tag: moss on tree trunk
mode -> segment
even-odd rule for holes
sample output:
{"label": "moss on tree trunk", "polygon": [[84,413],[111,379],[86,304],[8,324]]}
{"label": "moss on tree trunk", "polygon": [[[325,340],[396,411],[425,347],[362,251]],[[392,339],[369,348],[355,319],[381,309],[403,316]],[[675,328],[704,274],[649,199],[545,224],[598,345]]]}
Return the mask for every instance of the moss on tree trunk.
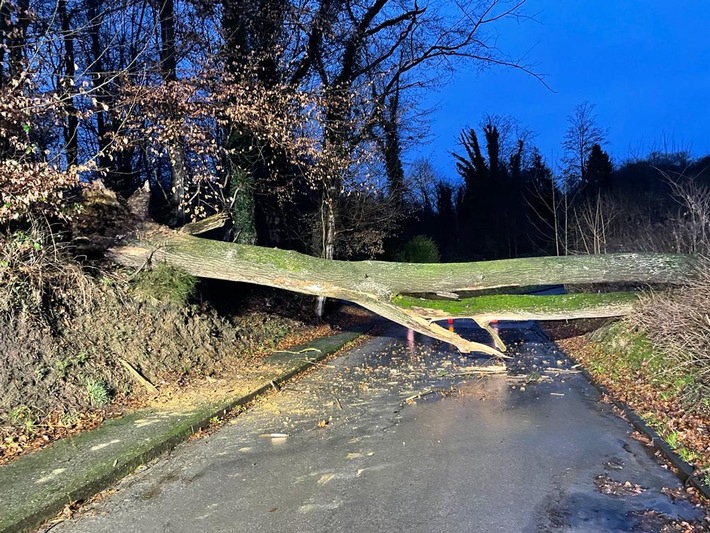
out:
{"label": "moss on tree trunk", "polygon": [[625,282],[674,284],[688,278],[694,270],[694,256],[667,254],[615,254],[595,256],[541,257],[482,262],[447,264],[414,264],[367,261],[358,262],[330,261],[290,251],[208,240],[160,228],[143,233],[129,244],[112,248],[109,254],[120,264],[138,267],[155,262],[167,262],[195,276],[259,284],[302,293],[351,301],[387,318],[424,334],[452,344],[464,352],[478,351],[502,357],[500,351],[483,344],[467,340],[435,324],[435,320],[453,317],[470,317],[486,328],[491,320],[516,320],[619,316],[629,312],[637,296],[628,293],[545,296],[501,295],[453,300],[423,300],[402,294],[440,293],[456,299],[456,292],[508,287],[566,284],[613,283]]}

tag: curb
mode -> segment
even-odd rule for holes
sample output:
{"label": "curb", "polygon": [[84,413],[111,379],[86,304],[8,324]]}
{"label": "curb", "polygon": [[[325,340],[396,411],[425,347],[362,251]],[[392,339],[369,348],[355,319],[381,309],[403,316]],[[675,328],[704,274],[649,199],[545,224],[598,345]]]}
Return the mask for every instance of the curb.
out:
{"label": "curb", "polygon": [[653,447],[664,456],[665,459],[675,468],[675,472],[677,476],[685,486],[691,485],[702,494],[705,498],[710,499],[710,487],[706,486],[698,477],[694,475],[694,468],[680,457],[660,436],[656,431],[652,428],[634,411],[625,403],[615,399],[613,395],[608,388],[596,381],[587,370],[583,368],[582,375],[602,394],[607,396],[613,405],[623,412],[629,423],[638,431],[646,436],[650,440]]}
{"label": "curb", "polygon": [[[368,331],[375,323],[369,322],[352,330],[316,340],[294,348],[292,352],[278,352],[264,360],[277,367],[276,372],[255,389],[225,402],[202,405],[185,414],[167,414],[157,410],[145,410],[105,422],[99,428],[56,442],[44,449],[27,455],[0,468],[0,533],[21,533],[34,531],[73,502],[86,499],[100,492],[146,463],[170,451],[198,431],[209,426],[212,419],[250,402],[336,352]],[[305,348],[312,348],[307,353],[316,355],[304,355]]]}
{"label": "curb", "polygon": [[[581,373],[597,390],[601,394],[609,398],[612,404],[622,412],[632,427],[644,435],[650,440],[651,444],[674,468],[677,476],[685,486],[691,485],[706,498],[710,500],[710,488],[694,475],[694,468],[680,457],[661,437],[656,431],[652,428],[630,407],[622,401],[615,399],[614,395],[606,386],[597,382],[587,369],[579,364]],[[554,342],[541,327],[540,329],[550,341]],[[565,353],[566,357],[572,358]]]}

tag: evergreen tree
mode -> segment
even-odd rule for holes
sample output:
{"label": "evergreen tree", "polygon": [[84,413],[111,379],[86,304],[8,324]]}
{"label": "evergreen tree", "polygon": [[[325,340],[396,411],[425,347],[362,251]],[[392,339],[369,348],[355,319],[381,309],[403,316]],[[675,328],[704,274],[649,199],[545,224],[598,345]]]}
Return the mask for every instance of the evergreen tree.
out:
{"label": "evergreen tree", "polygon": [[595,143],[591,148],[589,157],[587,161],[585,175],[586,181],[585,186],[589,188],[591,193],[595,194],[601,190],[609,190],[611,186],[611,179],[613,171],[613,165],[608,154],[603,150],[599,144]]}
{"label": "evergreen tree", "polygon": [[524,151],[524,140],[517,139],[514,147],[504,150],[505,143],[497,124],[489,118],[482,128],[486,144],[484,156],[475,129],[469,128],[460,134],[459,141],[464,153],[454,155],[457,171],[465,181],[457,211],[463,248],[463,257],[469,259],[491,259],[516,256],[520,251],[519,247],[526,232],[525,217],[520,217],[524,210],[522,173],[521,169]]}
{"label": "evergreen tree", "polygon": [[558,236],[557,206],[559,201],[560,192],[556,184],[552,170],[548,166],[536,146],[532,151],[530,162],[523,172],[523,178],[525,182],[525,200],[527,215],[532,231],[530,237],[531,242],[537,249],[546,253],[552,253],[557,252]]}
{"label": "evergreen tree", "polygon": [[457,239],[459,234],[457,223],[454,196],[455,192],[453,187],[449,184],[440,180],[435,187],[435,199],[437,215],[435,218],[436,223],[431,229],[443,259],[449,261],[459,258],[458,253]]}

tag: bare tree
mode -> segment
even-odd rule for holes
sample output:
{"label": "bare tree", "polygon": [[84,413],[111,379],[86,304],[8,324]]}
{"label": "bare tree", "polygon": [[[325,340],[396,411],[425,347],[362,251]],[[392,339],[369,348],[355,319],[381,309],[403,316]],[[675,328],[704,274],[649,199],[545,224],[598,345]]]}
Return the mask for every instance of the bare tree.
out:
{"label": "bare tree", "polygon": [[417,1],[395,2],[390,0],[348,1],[338,9],[333,0],[320,0],[304,30],[304,47],[291,78],[294,83],[301,83],[307,80],[320,86],[324,97],[323,149],[334,163],[351,161],[348,165],[323,171],[321,213],[323,232],[322,257],[333,259],[338,235],[337,220],[344,177],[360,147],[374,134],[379,136],[390,186],[396,191],[403,181],[401,158],[402,142],[400,131],[403,94],[435,83],[435,77],[452,66],[452,57],[466,60],[478,65],[502,64],[522,68],[519,64],[502,56],[485,30],[503,18],[519,16],[524,1],[510,2],[495,0],[485,2],[471,1],[459,2],[455,9],[445,8],[444,3],[431,3],[423,7]]}
{"label": "bare tree", "polygon": [[406,200],[418,210],[426,214],[432,213],[435,207],[436,193],[436,186],[442,179],[430,160],[426,159],[418,159],[412,163],[411,168],[408,174],[405,187],[408,194]]}
{"label": "bare tree", "polygon": [[603,194],[598,191],[594,197],[587,198],[580,204],[574,206],[570,215],[572,224],[570,240],[573,252],[591,254],[606,254],[611,227],[619,213],[618,206],[611,195]]}
{"label": "bare tree", "polygon": [[560,256],[563,250],[560,235],[561,195],[552,170],[546,163],[537,147],[533,147],[529,163],[524,172],[526,186],[525,197],[529,221],[537,234],[541,243],[540,248],[547,249],[550,244],[554,246],[555,255]]}
{"label": "bare tree", "polygon": [[673,195],[680,206],[678,214],[674,221],[673,228],[674,239],[676,244],[675,251],[682,253],[701,254],[706,256],[710,251],[710,187],[700,183],[696,178],[681,175],[673,177],[666,172],[662,172],[671,189]]}
{"label": "bare tree", "polygon": [[562,145],[564,151],[563,162],[563,172],[567,182],[565,187],[568,191],[578,186],[584,186],[587,181],[587,164],[592,148],[596,144],[601,145],[605,143],[606,137],[606,131],[597,125],[596,116],[594,112],[595,105],[586,101],[577,105],[567,119],[569,125],[565,133]]}

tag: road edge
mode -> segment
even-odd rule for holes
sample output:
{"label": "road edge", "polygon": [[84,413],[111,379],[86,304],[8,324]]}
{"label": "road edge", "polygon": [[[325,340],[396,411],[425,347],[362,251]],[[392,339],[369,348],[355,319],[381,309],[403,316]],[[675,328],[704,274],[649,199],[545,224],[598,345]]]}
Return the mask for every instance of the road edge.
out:
{"label": "road edge", "polygon": [[[596,389],[601,395],[607,397],[612,405],[621,411],[629,424],[635,429],[648,438],[651,444],[671,465],[675,474],[685,486],[692,485],[705,498],[710,500],[710,489],[694,473],[694,468],[680,457],[657,432],[646,423],[630,406],[620,400],[605,386],[597,381],[592,375],[582,364],[578,363],[580,372]],[[557,344],[541,327],[542,332],[550,341]],[[570,359],[575,360],[566,351],[560,350]]]}
{"label": "road edge", "polygon": [[629,406],[625,403],[615,398],[612,392],[603,385],[597,382],[585,368],[581,368],[582,373],[599,392],[609,398],[609,401],[624,414],[624,416],[632,427],[644,435],[650,440],[652,446],[673,466],[675,474],[685,486],[691,485],[702,494],[703,497],[710,499],[710,490],[698,477],[694,475],[694,468],[680,457],[662,438],[656,431],[652,428]]}
{"label": "road edge", "polygon": [[[165,430],[145,448],[137,447],[129,454],[116,458],[110,465],[94,469],[95,474],[77,482],[76,478],[86,474],[76,474],[74,478],[68,477],[64,487],[55,487],[49,492],[40,483],[33,492],[22,495],[28,504],[20,509],[0,508],[0,533],[22,533],[36,531],[40,526],[56,516],[68,505],[74,502],[87,499],[108,488],[140,467],[172,450],[195,433],[208,427],[216,417],[221,417],[237,408],[246,406],[260,396],[308,369],[320,361],[337,352],[370,330],[376,322],[371,321],[347,331],[320,338],[295,347],[288,351],[278,352],[265,360],[278,367],[276,372],[255,388],[247,393],[223,402],[203,405],[196,409],[194,416],[180,420]],[[0,467],[0,475],[14,468],[24,473],[32,468],[27,465],[41,464],[43,455],[51,460],[51,455],[58,447],[77,442],[78,437],[64,439],[60,446],[59,442]],[[82,446],[87,447],[92,441],[92,434],[99,434],[103,426],[80,435]],[[125,417],[106,422],[115,424]]]}

